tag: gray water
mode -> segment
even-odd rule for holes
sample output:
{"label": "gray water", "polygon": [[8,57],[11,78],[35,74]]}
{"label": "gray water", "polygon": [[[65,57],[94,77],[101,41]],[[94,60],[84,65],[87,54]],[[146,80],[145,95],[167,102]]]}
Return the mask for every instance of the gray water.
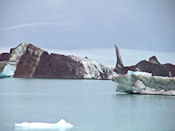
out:
{"label": "gray water", "polygon": [[117,84],[111,81],[93,80],[68,80],[46,79],[32,79],[8,78],[6,79],[0,79],[0,131],[14,131],[15,129],[14,123],[29,122],[35,122],[54,123],[62,119],[70,122],[75,126],[69,131],[175,131],[175,97],[171,96],[135,95],[121,94],[116,94],[115,89]]}

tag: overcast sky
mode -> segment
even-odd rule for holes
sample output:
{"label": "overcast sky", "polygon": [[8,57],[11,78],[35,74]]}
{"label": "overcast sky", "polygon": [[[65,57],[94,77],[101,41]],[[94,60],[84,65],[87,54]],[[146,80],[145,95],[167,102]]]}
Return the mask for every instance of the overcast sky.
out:
{"label": "overcast sky", "polygon": [[23,41],[32,43],[42,48],[74,49],[91,48],[111,48],[116,44],[121,48],[129,48],[147,50],[167,51],[171,52],[175,51],[175,0],[0,0],[0,46],[2,47],[16,45]]}

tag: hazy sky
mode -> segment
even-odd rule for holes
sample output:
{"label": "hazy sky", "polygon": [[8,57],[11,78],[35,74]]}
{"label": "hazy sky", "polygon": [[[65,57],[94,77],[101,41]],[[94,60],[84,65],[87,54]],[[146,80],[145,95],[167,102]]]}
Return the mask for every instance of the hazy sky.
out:
{"label": "hazy sky", "polygon": [[148,50],[167,51],[175,52],[175,0],[0,0],[0,46],[2,47],[16,45],[23,41],[32,43],[42,48],[74,49],[85,48],[111,48],[116,44],[121,48],[128,48]]}

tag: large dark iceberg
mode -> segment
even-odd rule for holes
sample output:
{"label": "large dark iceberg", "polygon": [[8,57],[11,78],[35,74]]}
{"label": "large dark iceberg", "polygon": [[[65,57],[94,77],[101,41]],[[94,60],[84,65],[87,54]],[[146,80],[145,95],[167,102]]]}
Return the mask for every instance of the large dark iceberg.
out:
{"label": "large dark iceberg", "polygon": [[115,68],[114,71],[118,74],[127,74],[128,71],[132,71],[137,72],[135,71],[144,72],[150,73],[153,75],[151,76],[156,76],[171,77],[175,77],[175,65],[169,63],[163,64],[160,63],[156,57],[157,56],[153,56],[149,58],[149,61],[143,60],[138,63],[135,65],[129,66],[125,66],[123,65],[121,57],[119,51],[118,47],[115,45],[117,59],[117,63]]}
{"label": "large dark iceberg", "polygon": [[48,52],[37,47],[29,43],[23,42],[15,48],[11,48],[10,53],[4,53],[0,54],[0,68],[1,76],[11,76],[15,77],[34,78],[56,78],[77,79],[113,79],[111,78],[117,74],[111,69],[95,61],[93,61],[87,58],[80,58],[76,56],[68,55],[68,56],[60,54],[52,54],[54,53],[49,54]]}

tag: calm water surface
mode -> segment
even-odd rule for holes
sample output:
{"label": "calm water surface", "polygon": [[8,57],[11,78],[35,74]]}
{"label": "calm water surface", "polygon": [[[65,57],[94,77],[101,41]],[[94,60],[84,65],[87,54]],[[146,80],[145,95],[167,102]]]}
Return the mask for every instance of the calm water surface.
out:
{"label": "calm water surface", "polygon": [[138,95],[116,94],[115,89],[117,84],[111,81],[87,80],[68,80],[46,79],[30,79],[10,78],[8,79],[0,79],[0,131],[15,131],[14,123],[29,122],[39,122],[54,123],[63,118],[67,121],[71,122],[74,126],[70,131],[175,131],[175,97],[171,96],[158,96]]}

